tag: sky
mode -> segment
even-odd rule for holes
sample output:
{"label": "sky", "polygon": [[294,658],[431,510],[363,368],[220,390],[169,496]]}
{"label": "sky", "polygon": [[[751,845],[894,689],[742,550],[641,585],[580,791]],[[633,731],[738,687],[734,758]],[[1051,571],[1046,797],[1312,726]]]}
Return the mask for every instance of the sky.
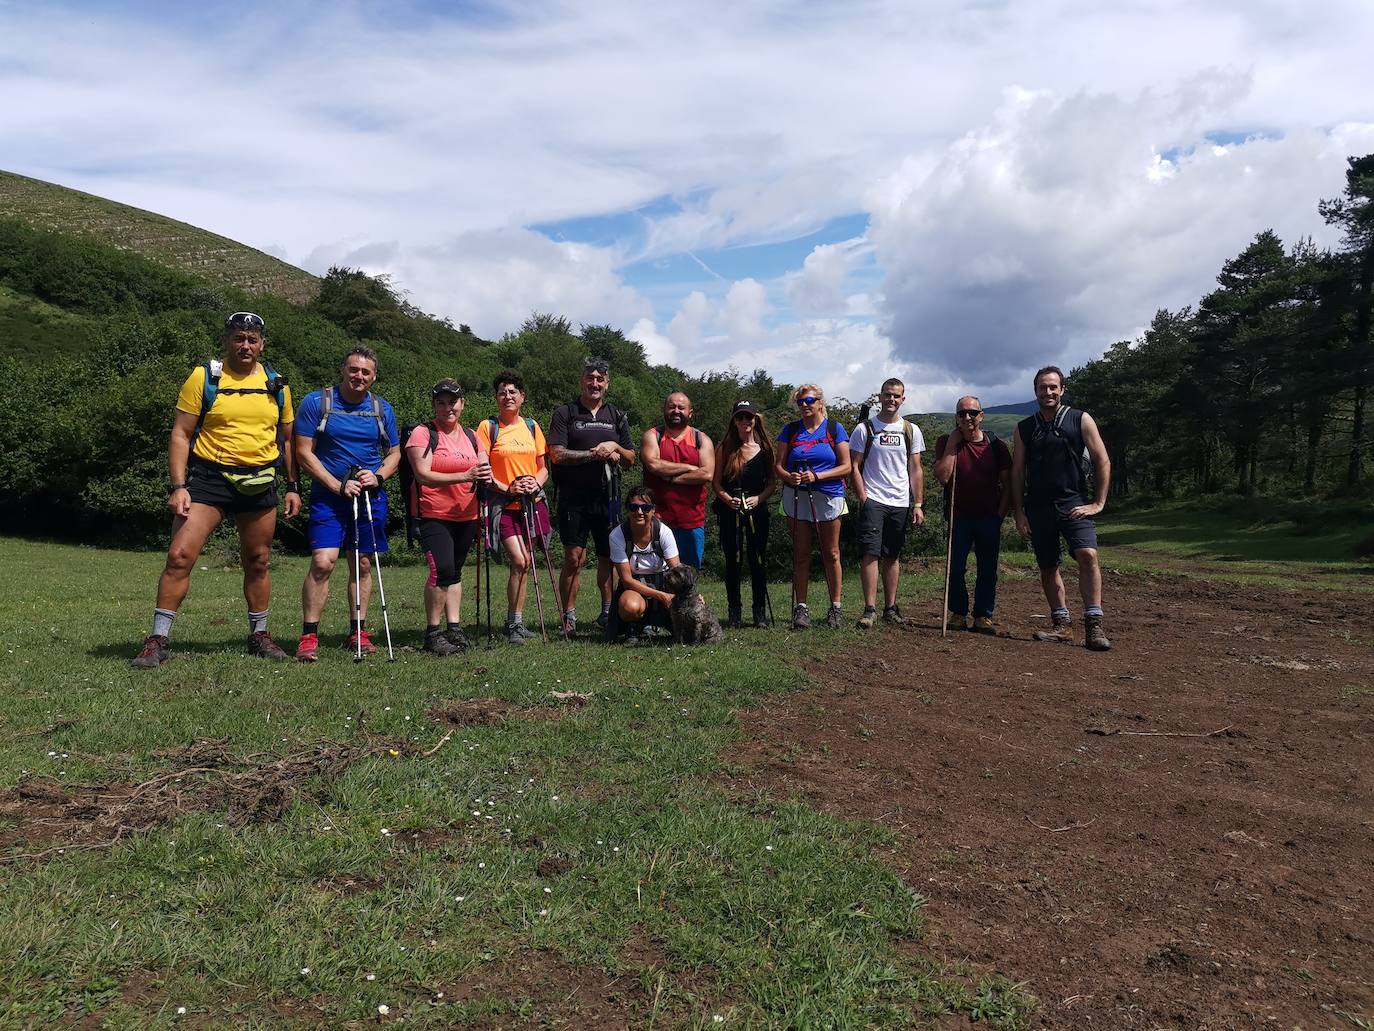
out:
{"label": "sky", "polygon": [[966,392],[990,405],[1028,400],[1033,369],[1052,362],[1069,369],[1142,332],[1156,310],[1196,303],[1225,262],[1264,229],[1333,246],[1339,238],[1317,215],[1317,200],[1341,193],[1346,157],[1374,151],[1374,5],[1364,0],[1116,0],[928,0],[921,2],[555,2],[235,3],[0,3],[0,167],[146,208],[236,239],[319,274],[338,264],[389,275],[414,304],[495,339],[537,311],[621,327],[656,359],[690,371],[766,368],[779,382],[816,382],[830,395],[862,400],[889,374],[907,382],[909,411],[947,410]]}

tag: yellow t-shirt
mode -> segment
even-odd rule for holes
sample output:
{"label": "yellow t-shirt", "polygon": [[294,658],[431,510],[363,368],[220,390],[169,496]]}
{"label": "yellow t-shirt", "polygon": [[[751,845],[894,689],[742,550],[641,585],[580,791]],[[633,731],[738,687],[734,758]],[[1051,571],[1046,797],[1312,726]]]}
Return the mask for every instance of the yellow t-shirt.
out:
{"label": "yellow t-shirt", "polygon": [[[547,454],[545,438],[537,422],[533,424],[533,434],[522,416],[509,423],[501,423],[497,435],[497,441],[493,444],[490,438],[491,420],[482,420],[476,431],[480,443],[485,444],[494,478],[503,483],[509,484],[522,475],[537,476],[539,464],[538,458]],[[506,508],[519,508],[521,502],[517,500],[508,504]]]}
{"label": "yellow t-shirt", "polygon": [[[221,465],[263,467],[274,463],[280,455],[277,439],[278,422],[291,423],[294,417],[289,386],[284,389],[284,407],[279,411],[275,398],[266,393],[247,394],[225,393],[225,389],[267,388],[266,370],[259,363],[248,376],[237,376],[227,365],[223,368],[219,382],[219,393],[206,416],[193,448],[196,457]],[[197,366],[183,383],[176,405],[177,410],[199,417],[206,379],[204,366]]]}

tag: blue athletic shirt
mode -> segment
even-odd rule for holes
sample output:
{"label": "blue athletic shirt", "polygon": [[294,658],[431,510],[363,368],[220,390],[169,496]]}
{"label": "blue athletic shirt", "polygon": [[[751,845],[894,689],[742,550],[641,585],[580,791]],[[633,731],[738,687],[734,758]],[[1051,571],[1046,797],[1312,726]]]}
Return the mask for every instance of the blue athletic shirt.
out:
{"label": "blue athletic shirt", "polygon": [[296,413],[295,432],[300,437],[315,438],[315,454],[331,475],[341,480],[352,466],[357,465],[374,473],[380,468],[385,450],[400,443],[395,413],[391,405],[384,399],[379,399],[387,437],[387,447],[383,448],[379,439],[377,424],[372,413],[372,402],[370,392],[358,404],[349,404],[342,399],[338,387],[334,386],[331,412],[323,433],[317,437],[317,427],[321,417],[321,390],[313,391],[303,399]]}
{"label": "blue athletic shirt", "polygon": [[[800,471],[803,461],[813,472],[822,473],[835,468],[838,463],[834,449],[826,439],[827,423],[833,426],[835,444],[849,442],[849,434],[839,422],[824,419],[815,431],[808,431],[801,421],[785,425],[777,441],[788,449],[783,466],[790,471]],[[815,488],[819,492],[836,497],[843,497],[845,490],[844,481],[837,479],[830,479],[818,483]]]}

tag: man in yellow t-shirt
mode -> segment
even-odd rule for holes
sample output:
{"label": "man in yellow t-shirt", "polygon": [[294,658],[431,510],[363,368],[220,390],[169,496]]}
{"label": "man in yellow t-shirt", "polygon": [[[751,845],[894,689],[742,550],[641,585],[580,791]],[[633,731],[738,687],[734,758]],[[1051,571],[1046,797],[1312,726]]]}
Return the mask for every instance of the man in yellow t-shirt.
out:
{"label": "man in yellow t-shirt", "polygon": [[[285,515],[289,519],[301,509],[291,440],[293,412],[289,389],[283,381],[275,381],[259,361],[265,342],[265,324],[259,315],[239,311],[227,318],[221,340],[224,358],[193,370],[180,390],[168,450],[170,479],[168,506],[173,514],[173,536],[159,584],[152,629],[132,663],[135,668],[156,669],[169,659],[168,643],[173,622],[189,588],[190,573],[210,534],[226,515],[232,515],[238,528],[249,626],[248,651],[253,655],[282,661],[289,658],[267,632],[270,591],[269,559],[277,512],[276,465],[283,464],[286,472]],[[214,390],[208,410],[204,406],[206,389]]]}
{"label": "man in yellow t-shirt", "polygon": [[508,643],[522,645],[535,634],[524,625],[523,609],[534,546],[526,527],[521,504],[530,503],[532,529],[546,547],[550,528],[547,505],[539,496],[548,477],[547,448],[544,436],[538,424],[521,416],[521,408],[525,398],[523,378],[508,369],[497,374],[493,384],[499,413],[494,442],[491,419],[484,421],[477,428],[478,443],[488,451],[494,490],[509,498],[499,516],[499,534],[510,572],[507,585],[508,611],[505,629]]}

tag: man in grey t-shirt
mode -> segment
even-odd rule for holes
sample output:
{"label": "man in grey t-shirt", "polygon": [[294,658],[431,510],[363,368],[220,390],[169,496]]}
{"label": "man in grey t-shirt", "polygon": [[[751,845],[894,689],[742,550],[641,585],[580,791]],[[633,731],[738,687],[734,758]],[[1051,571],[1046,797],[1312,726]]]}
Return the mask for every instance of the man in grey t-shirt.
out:
{"label": "man in grey t-shirt", "polygon": [[853,461],[852,484],[860,502],[859,535],[861,555],[860,575],[865,607],[857,624],[860,629],[870,629],[875,622],[878,574],[881,570],[884,589],[883,621],[898,624],[902,618],[897,603],[899,560],[909,524],[922,525],[924,481],[921,458],[925,443],[919,427],[899,416],[905,397],[904,383],[895,377],[884,381],[879,394],[880,412],[858,424],[850,434],[850,451]]}

